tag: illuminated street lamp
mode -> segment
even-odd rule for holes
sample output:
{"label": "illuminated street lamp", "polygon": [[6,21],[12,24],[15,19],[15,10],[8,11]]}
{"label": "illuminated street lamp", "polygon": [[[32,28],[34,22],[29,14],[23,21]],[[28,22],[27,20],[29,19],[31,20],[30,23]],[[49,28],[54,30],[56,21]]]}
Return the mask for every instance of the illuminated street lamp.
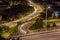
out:
{"label": "illuminated street lamp", "polygon": [[46,27],[47,25],[47,13],[48,9],[52,8],[49,6],[46,8]]}

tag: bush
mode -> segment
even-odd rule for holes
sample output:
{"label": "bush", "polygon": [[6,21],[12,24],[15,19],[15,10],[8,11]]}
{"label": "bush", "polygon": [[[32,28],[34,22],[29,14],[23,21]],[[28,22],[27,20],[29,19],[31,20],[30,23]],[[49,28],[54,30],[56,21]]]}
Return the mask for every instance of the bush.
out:
{"label": "bush", "polygon": [[51,26],[49,24],[45,27],[47,28],[50,28]]}
{"label": "bush", "polygon": [[38,18],[36,21],[36,23],[32,25],[29,29],[33,30],[38,29],[43,29],[44,27],[43,28],[43,23],[42,19]]}
{"label": "bush", "polygon": [[52,26],[53,27],[57,27],[57,26],[54,22]]}

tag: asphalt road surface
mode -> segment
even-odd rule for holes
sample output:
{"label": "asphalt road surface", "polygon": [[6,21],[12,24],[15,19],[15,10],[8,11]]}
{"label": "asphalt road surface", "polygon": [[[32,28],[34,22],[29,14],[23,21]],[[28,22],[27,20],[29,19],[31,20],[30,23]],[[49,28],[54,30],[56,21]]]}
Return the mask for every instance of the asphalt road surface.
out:
{"label": "asphalt road surface", "polygon": [[[27,22],[21,25],[20,24],[18,28],[21,33],[26,34],[27,33],[27,29],[30,30],[28,28],[32,26],[30,25],[32,25],[36,22],[34,21],[30,22]],[[60,21],[59,19],[50,19],[52,20],[47,20],[47,22],[53,22]],[[60,26],[60,23],[55,24],[59,26]],[[43,20],[43,22],[46,22],[46,20]]]}
{"label": "asphalt road surface", "polygon": [[44,33],[39,33],[31,35],[21,37],[22,40],[60,40],[60,30],[57,30],[57,31]]}
{"label": "asphalt road surface", "polygon": [[20,24],[18,28],[21,33],[26,34],[27,34],[28,31],[29,33],[29,27],[30,27],[36,22],[34,21],[30,21],[32,22],[27,22],[21,25]]}
{"label": "asphalt road surface", "polygon": [[[26,18],[28,20],[30,20],[34,18],[40,14],[43,10],[40,6],[40,5],[35,4],[35,3],[30,0],[27,1],[31,4],[28,4],[33,7],[34,7],[35,11],[30,15],[22,19],[24,20]],[[24,29],[26,25],[27,24],[29,24],[30,26],[30,22],[28,22],[28,23],[22,25],[18,27],[20,31],[21,32],[25,34],[26,34],[26,31]],[[17,22],[19,21],[21,20],[17,20]],[[32,22],[32,24],[33,24],[33,23]],[[25,25],[25,26],[24,27],[24,25]],[[27,26],[28,26],[29,25],[27,25]]]}

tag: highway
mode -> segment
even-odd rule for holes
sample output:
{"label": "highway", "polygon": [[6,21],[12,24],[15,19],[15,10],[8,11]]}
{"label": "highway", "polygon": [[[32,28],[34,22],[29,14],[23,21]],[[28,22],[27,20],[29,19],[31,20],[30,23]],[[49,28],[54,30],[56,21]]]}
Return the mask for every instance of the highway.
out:
{"label": "highway", "polygon": [[[31,22],[27,22],[21,25],[20,24],[18,28],[20,32],[24,34],[23,36],[20,36],[19,37],[21,37],[22,40],[60,40],[60,30],[48,31],[42,32],[38,33],[40,32],[36,33],[32,33],[30,34],[28,33],[27,35],[27,31],[30,31],[28,28],[32,26],[35,22],[36,21],[29,21]],[[28,0],[30,4],[29,5],[33,7],[34,7],[34,12],[27,16],[16,20],[14,21],[12,21],[8,23],[2,24],[3,25],[10,26],[16,24],[17,24],[17,22],[24,20],[31,20],[31,19],[36,17],[44,10],[39,6],[41,5],[38,5],[33,2],[29,0]],[[59,19],[56,19],[52,20],[47,20],[49,22],[51,22],[60,21]],[[14,36],[16,35],[13,36],[17,38],[18,37],[18,35]],[[42,20],[45,22],[47,21],[46,20]]]}
{"label": "highway", "polygon": [[19,38],[19,40],[60,40],[60,29],[56,29],[58,30],[47,31],[43,32],[39,32],[31,34],[21,35],[12,36],[11,39],[12,40],[14,38],[16,40]]}
{"label": "highway", "polygon": [[[21,33],[26,34],[27,34],[28,31],[30,34],[30,30],[28,28],[32,26],[36,21],[29,21],[31,22],[27,22],[21,25],[20,24],[18,28]],[[47,22],[60,22],[60,19],[49,19],[51,20],[47,20]],[[42,21],[46,23],[46,20],[44,20]],[[60,24],[55,24],[59,26],[60,26]]]}
{"label": "highway", "polygon": [[[16,24],[21,21],[26,20],[30,20],[38,16],[43,10],[40,5],[38,5],[34,3],[29,0],[28,0],[30,7],[31,5],[34,9],[33,13],[30,13],[30,15],[28,15],[22,18],[18,19],[17,20],[6,23],[0,25],[0,26],[4,25],[9,26]],[[23,27],[20,28],[21,30],[22,33],[22,29],[21,28]],[[24,30],[23,32],[25,33]]]}
{"label": "highway", "polygon": [[28,29],[28,28],[32,26],[35,22],[36,21],[30,21],[32,22],[27,22],[21,25],[20,24],[18,28],[19,30],[22,34],[28,34],[26,33],[31,31]]}
{"label": "highway", "polygon": [[[31,25],[34,24],[34,21],[33,22],[27,22],[21,25],[19,25],[19,27],[18,28],[21,33],[26,34],[27,33],[27,30],[26,29],[28,29],[28,27],[30,27]],[[34,4],[34,2],[32,2],[32,1],[28,0],[31,5],[31,6],[35,7],[37,9],[35,13],[37,12],[37,13],[40,13],[40,12],[38,12],[38,10],[41,11],[41,9],[39,10],[39,5]],[[47,22],[56,22],[56,21],[60,21],[60,19],[50,19],[50,20],[47,20]],[[43,20],[43,22],[45,22],[46,23],[46,20]],[[60,23],[59,26],[60,26]],[[32,17],[33,18],[33,17]],[[30,19],[29,19],[30,20]]]}
{"label": "highway", "polygon": [[[34,18],[40,14],[42,11],[42,7],[41,9],[40,5],[38,5],[33,2],[29,0],[28,1],[30,4],[29,5],[34,7],[35,9],[34,13],[26,17],[27,19],[28,20],[32,20],[30,19]],[[19,29],[21,33],[26,34],[27,33],[25,29],[26,26],[28,26],[32,25],[33,23],[33,21],[32,24],[30,24],[32,22],[29,22],[24,24],[23,24],[17,28]],[[24,17],[23,19],[25,19]],[[32,17],[29,17],[30,16]],[[19,20],[18,19],[18,21],[19,21]],[[37,15],[37,14],[38,14],[38,15]],[[29,25],[28,25],[28,24],[29,24]]]}
{"label": "highway", "polygon": [[60,30],[56,30],[54,31],[46,32],[34,34],[30,35],[22,36],[21,39],[24,40],[60,40]]}
{"label": "highway", "polygon": [[21,21],[24,20],[31,20],[31,19],[36,17],[40,14],[39,13],[43,11],[43,9],[38,5],[34,3],[29,0],[27,1],[29,1],[29,5],[33,7],[34,8],[34,12],[29,15],[22,18],[18,19],[14,21],[12,21],[8,23],[0,24],[3,25],[10,26],[16,24],[16,23]]}
{"label": "highway", "polygon": [[[47,22],[60,22],[60,19],[48,19]],[[46,20],[43,20],[43,22],[46,22]]]}
{"label": "highway", "polygon": [[[32,26],[30,25],[32,25],[36,22],[34,21],[30,21],[32,22],[27,22],[21,25],[20,24],[18,28],[20,32],[26,35],[20,38],[23,40],[59,40],[60,38],[60,30],[58,30],[54,32],[50,31],[52,32],[46,32],[34,34],[34,32],[31,36],[30,34],[28,35],[25,34],[27,34],[27,29],[29,32],[28,28]],[[40,5],[38,5],[33,2],[29,0],[28,0],[30,7],[31,5],[34,9],[34,12],[29,15],[22,18],[18,19],[14,21],[12,21],[8,23],[0,24],[3,25],[10,26],[16,24],[18,24],[16,23],[24,20],[30,20],[38,16],[43,10]],[[59,20],[60,22],[59,18],[58,20],[53,19],[55,20],[47,20],[48,22],[57,21]],[[45,19],[44,22],[46,21]]]}

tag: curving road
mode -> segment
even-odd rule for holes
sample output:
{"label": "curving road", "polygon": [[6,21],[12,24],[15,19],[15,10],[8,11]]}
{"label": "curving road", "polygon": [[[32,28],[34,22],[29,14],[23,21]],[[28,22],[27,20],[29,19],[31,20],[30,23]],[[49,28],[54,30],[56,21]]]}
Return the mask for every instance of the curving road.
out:
{"label": "curving road", "polygon": [[14,21],[12,21],[8,23],[0,24],[3,25],[10,26],[16,24],[17,24],[17,22],[24,20],[32,20],[30,19],[34,18],[39,15],[39,13],[43,11],[43,9],[38,5],[34,3],[29,0],[28,1],[30,6],[34,7],[34,12],[27,16]]}
{"label": "curving road", "polygon": [[[21,33],[26,34],[28,30],[28,27],[31,27],[31,25],[35,23],[35,21],[32,21],[32,22],[27,22],[19,26],[18,28]],[[37,13],[41,13],[39,11],[41,11],[42,9],[39,9],[41,7],[33,2],[32,1],[28,0],[31,5],[29,5],[34,7],[37,9],[35,13],[37,12]],[[55,22],[55,21],[60,21],[60,19],[54,19],[55,20],[51,19],[51,20],[47,20],[47,22]],[[43,20],[43,22],[46,22],[46,20]],[[33,17],[28,20],[32,19]],[[40,10],[38,11],[38,10]],[[60,25],[60,24],[59,25]]]}
{"label": "curving road", "polygon": [[27,22],[21,25],[20,24],[18,28],[21,33],[26,34],[27,34],[27,32],[31,31],[27,29],[32,26],[35,22],[36,21],[30,21],[32,22]]}
{"label": "curving road", "polygon": [[[33,33],[29,30],[29,26],[30,27],[37,21],[30,21],[32,22],[27,22],[23,24],[18,27],[19,31],[23,33],[23,34],[27,34],[27,32],[31,33],[29,32]],[[52,20],[47,20],[47,22],[58,22],[56,21],[60,22],[60,20],[58,19],[50,19]],[[43,22],[46,22],[46,20],[43,20]],[[60,24],[56,24],[59,26],[60,26]]]}
{"label": "curving road", "polygon": [[[26,29],[28,29],[28,27],[30,27],[31,26],[31,24],[34,24],[34,21],[33,22],[27,22],[27,23],[22,24],[21,26],[18,27],[20,32],[22,33],[25,34],[27,33],[27,30]],[[41,7],[33,2],[32,1],[28,0],[30,4],[29,5],[34,7],[37,9],[35,13],[40,13],[41,10],[42,10]],[[56,21],[60,21],[60,19],[51,19],[51,20],[47,20],[47,22],[56,22]],[[46,22],[46,20],[43,20],[43,22]],[[33,17],[28,20],[32,19]],[[59,24],[60,27],[60,24]],[[30,23],[32,23],[30,24]],[[40,8],[40,9],[39,9]],[[35,15],[34,15],[35,16]],[[27,25],[27,26],[26,26]]]}
{"label": "curving road", "polygon": [[[39,6],[41,5],[38,5],[33,2],[29,0],[28,1],[30,4],[29,5],[35,8],[35,12],[33,14],[29,15],[31,17],[29,18],[28,16],[27,20],[32,20],[30,19],[34,18],[39,15],[42,11],[43,9]],[[31,22],[25,23],[18,27],[18,29],[19,29],[21,33],[26,34],[27,32],[25,28],[28,26],[30,26],[36,22],[33,21]],[[23,19],[24,19],[24,18],[23,17]]]}

